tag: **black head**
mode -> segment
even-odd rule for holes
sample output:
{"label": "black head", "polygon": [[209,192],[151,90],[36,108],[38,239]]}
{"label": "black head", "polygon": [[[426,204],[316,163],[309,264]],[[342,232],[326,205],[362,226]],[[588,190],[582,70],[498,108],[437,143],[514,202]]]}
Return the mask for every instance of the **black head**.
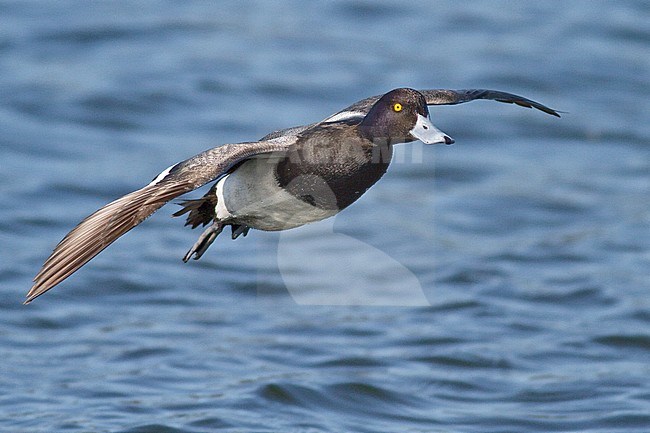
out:
{"label": "black head", "polygon": [[374,142],[380,143],[395,144],[419,140],[426,144],[442,143],[449,144],[454,143],[451,138],[434,127],[430,120],[426,100],[422,94],[414,89],[400,88],[391,91],[382,96],[372,107],[359,126],[360,130],[364,136]]}

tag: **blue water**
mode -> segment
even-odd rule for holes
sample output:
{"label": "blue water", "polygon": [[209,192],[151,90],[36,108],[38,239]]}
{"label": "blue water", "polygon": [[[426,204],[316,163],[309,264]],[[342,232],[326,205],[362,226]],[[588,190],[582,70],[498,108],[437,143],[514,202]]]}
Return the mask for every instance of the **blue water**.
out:
{"label": "blue water", "polygon": [[[650,432],[650,5],[645,1],[558,1],[285,2],[109,1],[0,1],[0,289],[0,432],[41,432],[644,432]],[[515,106],[485,101],[431,109],[434,124],[457,140],[456,146],[406,147],[387,175],[358,202],[332,220],[280,234],[252,232],[244,240],[219,239],[200,261],[183,264],[180,259],[199,234],[169,216],[178,208],[169,204],[61,285],[29,306],[20,305],[33,277],[53,247],[83,217],[109,201],[143,185],[168,165],[218,144],[255,139],[275,129],[317,121],[355,101],[400,86],[419,88],[493,88],[521,94],[565,112],[561,119]]]}

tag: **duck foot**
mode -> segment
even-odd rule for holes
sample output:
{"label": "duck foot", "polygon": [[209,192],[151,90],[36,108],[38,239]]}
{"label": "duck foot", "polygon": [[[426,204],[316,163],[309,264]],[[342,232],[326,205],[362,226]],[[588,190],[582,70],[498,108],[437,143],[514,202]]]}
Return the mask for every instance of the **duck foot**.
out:
{"label": "duck foot", "polygon": [[245,238],[248,233],[250,229],[251,228],[245,225],[233,225],[235,224],[231,225],[232,233],[232,238],[233,240],[237,239],[240,235],[243,235]]}
{"label": "duck foot", "polygon": [[198,260],[205,252],[208,248],[222,231],[224,226],[222,223],[215,221],[201,234],[199,238],[189,251],[185,255],[182,260],[186,263],[188,262],[190,258],[194,255],[194,260]]}

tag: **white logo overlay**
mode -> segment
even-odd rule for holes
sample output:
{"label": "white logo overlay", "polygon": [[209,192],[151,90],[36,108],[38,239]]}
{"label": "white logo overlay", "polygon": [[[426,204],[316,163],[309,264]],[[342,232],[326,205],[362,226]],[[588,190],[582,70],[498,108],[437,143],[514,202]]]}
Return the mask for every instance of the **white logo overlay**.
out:
{"label": "white logo overlay", "polygon": [[[335,216],[321,221],[306,225],[298,229],[287,230],[279,232],[277,255],[277,264],[282,279],[291,298],[299,305],[381,306],[430,306],[420,282],[413,272],[385,252],[352,236],[334,231]],[[412,153],[409,163],[422,161],[422,145],[409,149]],[[334,194],[322,179],[318,189],[321,195],[325,189],[332,197],[326,197],[326,202],[337,203]],[[402,163],[408,159],[400,152],[396,152],[393,162]],[[400,146],[399,151],[407,148]]]}

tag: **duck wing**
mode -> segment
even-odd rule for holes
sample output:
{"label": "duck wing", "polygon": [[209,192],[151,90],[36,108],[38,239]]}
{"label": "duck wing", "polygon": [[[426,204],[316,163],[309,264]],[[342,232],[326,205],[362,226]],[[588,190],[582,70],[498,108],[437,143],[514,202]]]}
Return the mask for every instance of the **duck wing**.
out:
{"label": "duck wing", "polygon": [[432,90],[424,90],[420,91],[425,97],[428,105],[453,105],[481,99],[488,100],[492,100],[505,103],[509,103],[528,108],[534,108],[548,114],[558,117],[560,117],[559,112],[542,104],[518,95],[495,90],[481,89],[448,90],[444,89],[434,89]]}
{"label": "duck wing", "polygon": [[[480,99],[489,100],[494,100],[499,102],[515,104],[527,108],[534,108],[553,116],[560,117],[559,112],[533,100],[515,94],[494,90],[478,89],[451,90],[447,89],[429,89],[420,91],[424,96],[428,105],[454,105]],[[383,95],[377,95],[363,99],[332,115],[320,122],[287,128],[272,132],[263,137],[262,140],[274,139],[280,137],[287,137],[294,136],[320,123],[329,123],[354,119],[361,120],[366,116],[370,109]]]}
{"label": "duck wing", "polygon": [[[496,90],[478,89],[451,90],[447,89],[430,89],[428,90],[419,90],[424,96],[428,105],[454,105],[480,99],[489,100],[494,100],[499,102],[515,104],[524,107],[537,109],[553,116],[560,117],[559,112],[533,100],[517,95]],[[380,99],[382,95],[378,95],[363,99],[336,113],[325,119],[324,122],[332,122],[359,117],[363,118],[369,111],[372,106]],[[291,128],[284,131],[291,132]]]}
{"label": "duck wing", "polygon": [[61,240],[34,279],[34,284],[28,293],[25,303],[29,303],[67,278],[116,240],[144,220],[169,201],[220,177],[236,164],[255,155],[284,151],[295,142],[295,137],[285,136],[270,140],[223,145],[210,149],[172,166],[161,173],[149,184],[118,199],[104,206],[83,220]]}

